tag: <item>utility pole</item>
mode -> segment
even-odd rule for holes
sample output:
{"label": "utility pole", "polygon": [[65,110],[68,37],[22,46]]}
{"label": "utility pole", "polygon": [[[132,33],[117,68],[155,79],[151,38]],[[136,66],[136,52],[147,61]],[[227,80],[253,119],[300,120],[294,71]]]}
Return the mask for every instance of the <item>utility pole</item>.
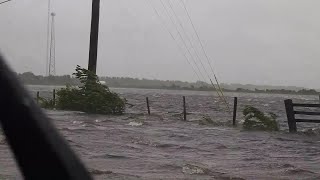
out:
{"label": "utility pole", "polygon": [[98,43],[99,24],[99,18],[100,4],[100,0],[92,0],[92,10],[91,25],[90,42],[89,57],[88,70],[96,74],[97,59]]}

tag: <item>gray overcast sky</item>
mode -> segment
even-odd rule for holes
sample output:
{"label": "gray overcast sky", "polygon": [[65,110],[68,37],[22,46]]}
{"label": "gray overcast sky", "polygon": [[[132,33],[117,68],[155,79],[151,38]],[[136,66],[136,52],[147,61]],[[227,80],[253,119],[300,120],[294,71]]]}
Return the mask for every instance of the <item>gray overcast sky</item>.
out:
{"label": "gray overcast sky", "polygon": [[[186,4],[192,18],[220,80],[226,83],[292,85],[319,88],[320,66],[320,22],[319,0],[187,0]],[[100,36],[98,58],[98,75],[123,76],[192,81],[197,80],[190,66],[167,31],[163,29],[161,22],[146,0],[101,0]],[[5,55],[15,70],[19,72],[32,71],[37,74],[45,74],[46,40],[47,0],[14,0],[0,6],[0,49]],[[91,8],[91,0],[52,0],[52,8],[56,14],[56,64],[57,74],[71,74],[77,64],[87,67]],[[184,11],[178,0],[171,1],[190,38],[195,40],[195,35]],[[166,14],[158,0],[152,0],[153,4],[164,18]],[[165,18],[169,28],[178,39],[174,26],[170,24],[170,19]],[[199,44],[194,45],[201,53]]]}

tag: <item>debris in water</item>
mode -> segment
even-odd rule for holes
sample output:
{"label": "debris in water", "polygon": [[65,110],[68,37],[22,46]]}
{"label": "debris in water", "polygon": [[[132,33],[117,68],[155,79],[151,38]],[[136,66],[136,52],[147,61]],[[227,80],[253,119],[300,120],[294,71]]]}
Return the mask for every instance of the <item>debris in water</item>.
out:
{"label": "debris in water", "polygon": [[94,169],[90,169],[89,172],[94,175],[99,175],[110,174],[114,173],[111,171],[107,171]]}
{"label": "debris in water", "polygon": [[209,116],[203,116],[199,121],[199,125],[205,125],[220,126],[224,126],[228,124],[224,122],[216,121],[212,120]]}
{"label": "debris in water", "polygon": [[302,130],[302,132],[303,134],[312,136],[316,135],[320,135],[320,128],[313,128],[311,129],[306,129]]}
{"label": "debris in water", "polygon": [[276,120],[276,115],[272,113],[267,114],[262,112],[258,109],[254,107],[250,106],[246,106],[244,110],[243,109],[243,113],[245,120],[243,124],[243,128],[247,130],[260,130],[273,131],[277,131],[279,130],[279,126],[277,121]]}

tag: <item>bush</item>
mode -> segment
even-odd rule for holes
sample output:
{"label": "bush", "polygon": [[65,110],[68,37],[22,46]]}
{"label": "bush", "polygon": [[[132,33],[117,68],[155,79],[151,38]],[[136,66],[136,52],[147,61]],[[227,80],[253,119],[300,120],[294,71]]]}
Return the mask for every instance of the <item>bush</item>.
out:
{"label": "bush", "polygon": [[258,109],[251,106],[246,106],[244,110],[243,111],[243,115],[245,116],[245,120],[243,124],[243,128],[247,130],[259,130],[274,131],[278,131],[279,129],[278,122],[277,124],[276,117],[277,117],[275,114],[271,113],[266,114],[262,112]]}
{"label": "bush", "polygon": [[120,114],[124,113],[126,100],[119,97],[119,95],[115,93],[110,91],[110,90],[107,86],[103,85],[99,82],[98,78],[95,74],[88,70],[77,66],[76,69],[76,73],[72,74],[76,76],[76,78],[80,80],[81,84],[79,87],[72,87],[67,85],[66,88],[61,88],[63,89],[57,91],[57,97],[56,108],[64,110],[69,110],[80,111],[89,113],[106,114]]}
{"label": "bush", "polygon": [[39,103],[40,107],[47,109],[54,109],[54,103],[52,99],[46,99],[42,97],[39,97]]}

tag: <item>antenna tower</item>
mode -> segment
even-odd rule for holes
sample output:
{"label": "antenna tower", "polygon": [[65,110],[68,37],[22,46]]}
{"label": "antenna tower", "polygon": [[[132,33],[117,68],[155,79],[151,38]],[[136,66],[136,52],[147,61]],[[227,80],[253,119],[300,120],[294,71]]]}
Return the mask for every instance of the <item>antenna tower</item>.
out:
{"label": "antenna tower", "polygon": [[54,19],[56,14],[55,13],[51,13],[51,25],[50,38],[49,55],[48,73],[49,76],[54,76],[56,75],[55,58],[55,23]]}

